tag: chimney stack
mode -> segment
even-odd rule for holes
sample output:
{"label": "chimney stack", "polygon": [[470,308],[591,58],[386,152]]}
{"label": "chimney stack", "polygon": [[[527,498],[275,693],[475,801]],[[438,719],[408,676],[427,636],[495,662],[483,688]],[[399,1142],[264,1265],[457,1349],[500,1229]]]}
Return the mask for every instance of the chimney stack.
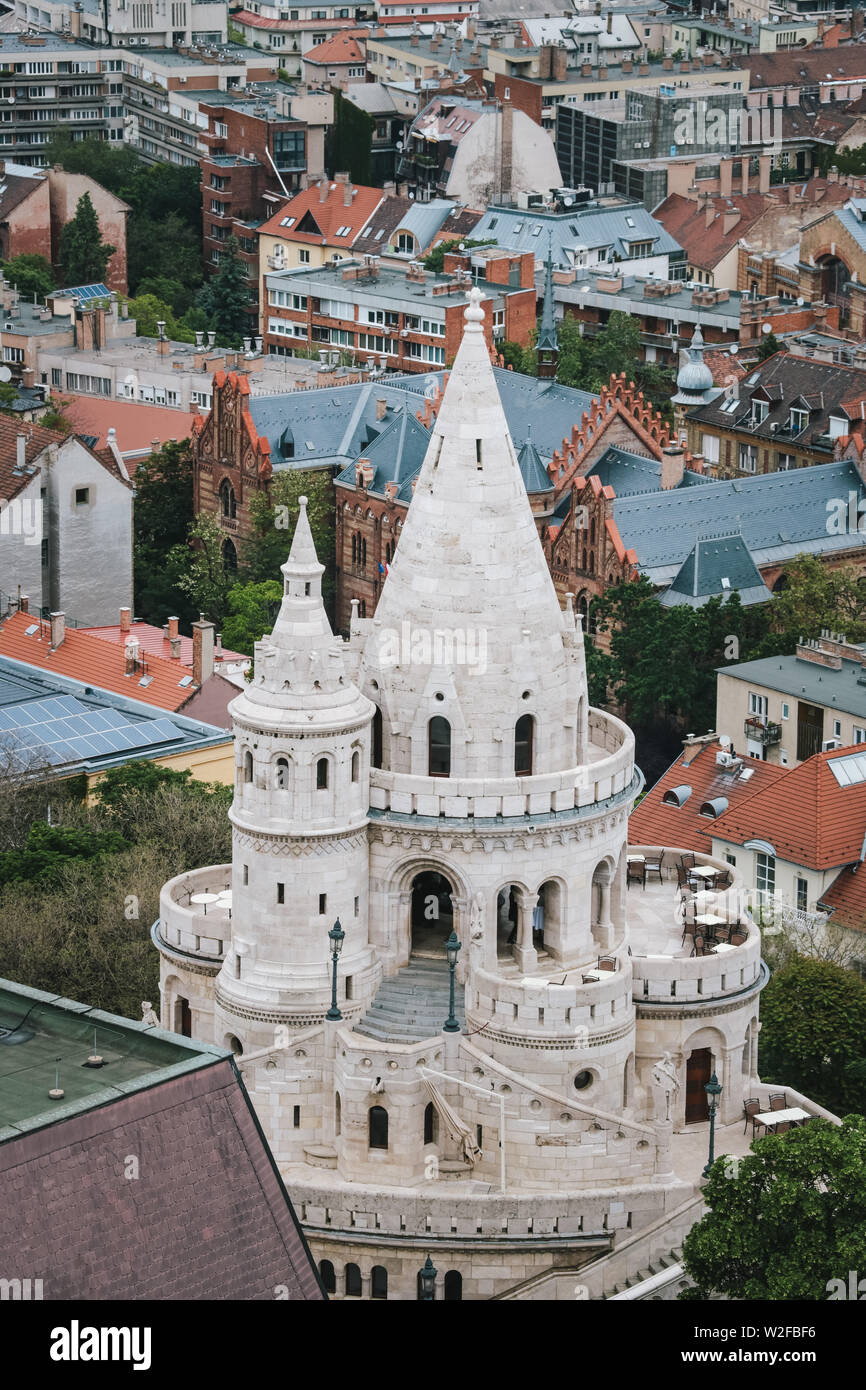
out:
{"label": "chimney stack", "polygon": [[200,687],[214,672],[214,644],[215,628],[213,623],[206,621],[202,613],[199,621],[193,624],[193,682]]}
{"label": "chimney stack", "polygon": [[387,412],[387,399],[383,398],[377,398],[376,405],[376,418],[378,422],[384,419]]}
{"label": "chimney stack", "polygon": [[170,616],[167,621],[167,639],[172,640],[178,637],[178,630],[179,620],[177,616]]}
{"label": "chimney stack", "polygon": [[685,458],[684,450],[681,444],[671,444],[663,450],[661,462],[661,489],[668,489],[676,487],[683,481]]}
{"label": "chimney stack", "polygon": [[65,614],[62,612],[54,612],[50,614],[50,646],[55,649],[62,645],[65,639]]}
{"label": "chimney stack", "polygon": [[176,636],[170,639],[170,659],[179,661],[181,657],[181,638]]}
{"label": "chimney stack", "polygon": [[139,645],[138,640],[134,638],[129,638],[125,644],[125,675],[131,675],[135,673],[138,661],[139,651]]}
{"label": "chimney stack", "polygon": [[120,607],[120,628],[121,632],[126,632],[130,631],[131,625],[131,609],[128,607]]}
{"label": "chimney stack", "polygon": [[26,465],[27,436],[20,432],[17,436],[17,444],[16,465],[19,470],[23,470]]}

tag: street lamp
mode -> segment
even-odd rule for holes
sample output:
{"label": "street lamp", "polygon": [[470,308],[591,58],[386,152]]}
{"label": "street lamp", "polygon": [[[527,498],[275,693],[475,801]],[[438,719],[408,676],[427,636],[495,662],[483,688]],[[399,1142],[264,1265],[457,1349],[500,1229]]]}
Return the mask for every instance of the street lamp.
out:
{"label": "street lamp", "polygon": [[420,1301],[435,1301],[435,1285],[438,1272],[432,1263],[429,1253],[424,1265],[419,1272]]}
{"label": "street lamp", "polygon": [[717,1110],[717,1101],[722,1092],[722,1087],[719,1083],[714,1071],[710,1080],[704,1087],[707,1097],[709,1110],[710,1128],[708,1161],[703,1170],[703,1177],[708,1179],[714,1160],[715,1119]]}
{"label": "street lamp", "polygon": [[332,995],[331,1006],[324,1017],[331,1021],[341,1021],[343,1016],[338,1006],[337,999],[337,976],[338,962],[345,937],[339,918],[335,922],[333,928],[327,933],[332,946],[331,954],[332,966]]}
{"label": "street lamp", "polygon": [[446,943],[445,948],[450,974],[449,1015],[447,1020],[443,1027],[443,1031],[450,1032],[460,1032],[460,1025],[455,1016],[454,1008],[455,996],[455,969],[459,950],[461,949],[461,944],[453,928]]}

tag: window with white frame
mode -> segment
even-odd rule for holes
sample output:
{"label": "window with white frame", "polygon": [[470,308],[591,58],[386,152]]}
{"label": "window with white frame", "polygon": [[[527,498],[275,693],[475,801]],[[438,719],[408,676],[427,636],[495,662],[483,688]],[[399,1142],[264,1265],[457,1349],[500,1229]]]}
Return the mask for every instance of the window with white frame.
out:
{"label": "window with white frame", "polygon": [[766,718],[768,711],[768,697],[754,692],[750,691],[748,696],[749,704],[749,715],[757,717]]}
{"label": "window with white frame", "polygon": [[710,463],[718,463],[720,455],[720,441],[718,437],[707,433],[702,433],[701,451],[702,455],[705,460]]}
{"label": "window with white frame", "polygon": [[756,889],[761,897],[772,897],[775,892],[775,857],[759,851],[756,855]]}
{"label": "window with white frame", "polygon": [[755,473],[757,469],[757,465],[758,453],[757,446],[749,444],[740,444],[739,449],[739,467],[743,471]]}

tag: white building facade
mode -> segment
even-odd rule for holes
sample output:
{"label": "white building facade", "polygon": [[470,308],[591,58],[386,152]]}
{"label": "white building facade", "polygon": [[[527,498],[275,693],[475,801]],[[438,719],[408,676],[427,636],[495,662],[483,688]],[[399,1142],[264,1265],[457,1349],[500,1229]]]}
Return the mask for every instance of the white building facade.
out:
{"label": "white building facade", "polygon": [[[436,1297],[482,1299],[505,1294],[558,1268],[587,1265],[693,1202],[699,1173],[685,1176],[675,1162],[677,1135],[707,1118],[701,1085],[715,1069],[724,1087],[720,1120],[733,1124],[756,1085],[757,997],[766,977],[754,923],[725,955],[691,958],[681,948],[675,880],[668,867],[657,890],[631,894],[639,916],[630,928],[627,910],[627,821],[641,782],[629,728],[588,703],[582,632],[570,602],[562,611],[545,561],[485,347],[478,290],[472,290],[464,334],[375,618],[353,620],[349,643],[333,638],[321,601],[321,573],[303,507],[284,577],[284,599],[274,632],[256,646],[254,680],[232,704],[237,756],[232,865],[208,867],[165,884],[153,937],[161,954],[162,1024],[233,1048],[329,1291],[340,1297],[415,1299],[427,1254],[440,1273]],[[452,931],[459,942],[452,1013],[447,952]],[[189,899],[203,890],[224,895],[205,915]],[[330,931],[337,918],[344,936],[334,975]]]}

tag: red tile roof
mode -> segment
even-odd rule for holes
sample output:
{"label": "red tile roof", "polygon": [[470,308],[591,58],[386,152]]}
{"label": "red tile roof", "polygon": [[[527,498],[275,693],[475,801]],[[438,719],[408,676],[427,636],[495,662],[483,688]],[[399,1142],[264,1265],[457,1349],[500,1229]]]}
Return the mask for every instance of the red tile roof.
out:
{"label": "red tile roof", "polygon": [[[288,241],[345,248],[351,247],[385,196],[381,189],[350,184],[354,192],[349,205],[345,203],[345,183],[333,182],[329,186],[327,199],[321,201],[320,186],[317,182],[286,203],[267,221],[258,228],[259,234],[273,235]],[[308,214],[316,230],[298,231],[299,225]],[[341,227],[348,227],[348,232],[342,236],[335,235]],[[291,228],[284,225],[285,219],[294,218]]]}
{"label": "red tile roof", "polygon": [[[81,632],[115,643],[123,644],[129,638],[133,637],[138,640],[140,649],[147,654],[172,661],[170,640],[165,635],[163,628],[142,622],[133,622],[126,631],[118,624],[75,629]],[[251,659],[243,654],[221,648],[215,656],[215,669],[219,669],[220,663],[247,662]],[[181,635],[180,664],[192,670],[193,642],[191,637]]]}
{"label": "red tile roof", "polygon": [[816,754],[794,768],[783,770],[783,776],[743,804],[733,806],[718,820],[716,832],[719,837],[741,844],[750,839],[762,839],[772,844],[778,858],[816,871],[859,862],[866,832],[866,781],[840,787],[829,765],[834,760],[864,750],[858,747]]}
{"label": "red tile roof", "polygon": [[49,445],[61,445],[67,437],[61,432],[51,430],[40,425],[21,422],[8,415],[0,415],[0,496],[8,502],[29,482],[29,475],[17,473],[18,457],[18,435],[26,436],[25,459],[27,465],[32,465]]}
{"label": "red tile roof", "polygon": [[340,64],[365,64],[366,60],[365,44],[358,41],[369,31],[361,29],[335,34],[303,54],[303,62],[317,65]]}
{"label": "red tile roof", "polygon": [[851,866],[846,866],[818,901],[818,907],[832,909],[832,923],[854,930],[866,931],[866,865],[859,864]]}
{"label": "red tile roof", "polygon": [[194,417],[193,413],[173,408],[80,395],[62,399],[62,412],[71,423],[78,434],[97,437],[95,449],[102,450],[106,446],[109,429],[115,428],[118,447],[122,455],[147,451],[155,440],[162,444],[172,440],[183,440],[189,437]]}
{"label": "red tile roof", "polygon": [[[10,1270],[42,1279],[44,1300],[95,1300],[274,1301],[323,1301],[325,1297],[297,1219],[231,1061],[226,1058],[127,1095],[114,1091],[109,1102],[64,1118],[62,1106],[53,1123],[0,1144],[0,1247]],[[136,1181],[123,1181],[122,1156],[132,1153],[142,1158]]]}
{"label": "red tile roof", "polygon": [[[684,758],[691,749],[681,754],[638,804],[629,818],[628,836],[630,843],[673,847],[705,853],[711,852],[713,835],[718,835],[721,822],[700,814],[701,807],[710,800],[724,798],[730,807],[744,807],[761,789],[771,787],[785,774],[785,770],[763,762],[746,760],[752,775],[745,781],[722,770],[716,765],[716,755],[722,750],[719,742],[715,740],[705,745],[686,765]],[[691,793],[681,805],[663,803],[664,792],[680,786],[691,786]]]}
{"label": "red tile roof", "polygon": [[[192,685],[180,686],[179,681],[190,674],[180,661],[166,661],[162,657],[150,655],[145,658],[145,668],[126,676],[124,646],[95,636],[88,632],[67,627],[63,644],[53,649],[50,644],[50,624],[23,613],[14,613],[0,624],[0,655],[64,676],[168,710],[177,711],[199,687]],[[28,637],[25,630],[38,623],[38,631]],[[138,685],[143,675],[154,678],[145,686]]]}
{"label": "red tile roof", "polygon": [[[719,196],[714,219],[708,227],[704,205],[679,194],[671,194],[655,210],[653,215],[673,238],[686,250],[690,264],[705,269],[713,269],[732,249],[766,210],[766,197],[758,192],[727,199]],[[722,210],[729,201],[741,214],[736,223],[725,233],[725,218]]]}
{"label": "red tile roof", "polygon": [[241,10],[232,15],[233,24],[254,28],[287,32],[306,30],[314,27],[318,29],[330,29],[356,27],[356,20],[349,18],[334,18],[322,21],[308,18],[296,20],[285,20],[265,18],[248,10]]}

